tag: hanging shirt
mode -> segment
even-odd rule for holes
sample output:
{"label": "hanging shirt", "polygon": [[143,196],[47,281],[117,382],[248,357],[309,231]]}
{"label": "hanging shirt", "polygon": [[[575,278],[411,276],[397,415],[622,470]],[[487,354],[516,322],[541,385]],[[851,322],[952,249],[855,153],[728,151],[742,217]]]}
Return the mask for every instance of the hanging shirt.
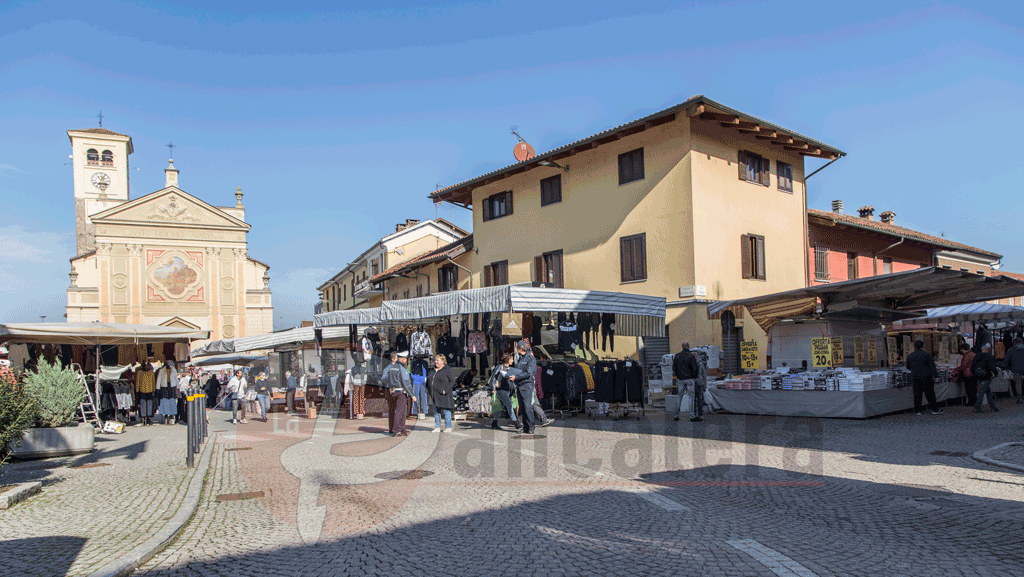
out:
{"label": "hanging shirt", "polygon": [[156,376],[154,372],[150,371],[139,371],[135,376],[136,390],[140,393],[147,394],[155,392],[156,380]]}
{"label": "hanging shirt", "polygon": [[410,340],[410,354],[417,356],[427,356],[432,354],[432,344],[429,334],[423,331],[419,331],[412,333]]}
{"label": "hanging shirt", "polygon": [[567,321],[559,324],[559,335],[558,340],[559,346],[559,350],[566,353],[572,353],[577,344],[578,326],[573,322]]}

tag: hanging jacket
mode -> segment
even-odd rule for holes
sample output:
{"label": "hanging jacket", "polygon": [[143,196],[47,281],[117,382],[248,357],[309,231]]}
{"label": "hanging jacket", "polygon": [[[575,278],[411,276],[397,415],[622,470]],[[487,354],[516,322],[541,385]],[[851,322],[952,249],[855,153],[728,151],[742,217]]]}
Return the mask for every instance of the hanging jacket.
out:
{"label": "hanging jacket", "polygon": [[429,334],[423,331],[417,331],[412,334],[410,340],[410,354],[414,356],[428,356],[432,354],[432,346]]}
{"label": "hanging jacket", "polygon": [[395,339],[395,349],[401,352],[405,352],[410,350],[408,336],[403,332],[399,332]]}

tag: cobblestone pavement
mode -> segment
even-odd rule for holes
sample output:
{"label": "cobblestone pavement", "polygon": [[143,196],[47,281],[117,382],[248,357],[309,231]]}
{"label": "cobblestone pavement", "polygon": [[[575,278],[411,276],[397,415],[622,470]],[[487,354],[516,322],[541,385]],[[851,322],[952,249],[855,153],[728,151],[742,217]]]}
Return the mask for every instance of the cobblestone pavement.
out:
{"label": "cobblestone pavement", "polygon": [[[542,438],[523,439],[510,430],[492,431],[481,422],[457,423],[454,433],[432,434],[422,420],[407,440],[384,437],[384,420],[348,421],[322,415],[318,422],[276,415],[269,423],[223,424],[223,415],[210,426],[220,432],[199,510],[177,541],[137,572],[144,575],[378,575],[408,572],[425,575],[973,575],[1019,575],[1024,558],[1018,543],[1024,524],[1024,475],[976,462],[969,456],[975,451],[1023,438],[1024,408],[1007,406],[996,416],[953,406],[942,416],[897,415],[864,421],[793,419],[711,414],[703,423],[676,422],[655,411],[642,420],[568,419],[537,431]],[[309,447],[323,447],[323,454],[307,456],[324,471],[344,462],[351,484],[323,484],[310,500],[287,457]],[[322,510],[324,521],[312,540],[302,511]],[[401,449],[431,447],[418,455]]]}
{"label": "cobblestone pavement", "polygon": [[38,480],[43,483],[43,492],[8,510],[0,511],[0,576],[87,575],[159,531],[175,512],[187,486],[191,471],[185,467],[185,426],[155,425],[148,427],[130,427],[121,435],[96,435],[97,452],[77,457],[8,463],[0,476],[0,485]]}

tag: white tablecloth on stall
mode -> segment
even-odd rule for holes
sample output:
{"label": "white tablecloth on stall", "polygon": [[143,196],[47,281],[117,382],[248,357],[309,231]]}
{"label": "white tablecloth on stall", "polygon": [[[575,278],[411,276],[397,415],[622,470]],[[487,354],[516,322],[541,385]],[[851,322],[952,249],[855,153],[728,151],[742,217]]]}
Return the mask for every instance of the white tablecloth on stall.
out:
{"label": "white tablecloth on stall", "polygon": [[[863,419],[913,409],[912,387],[904,387],[865,391],[825,391],[753,390],[709,389],[716,409],[723,409],[731,413],[765,415],[852,418]],[[964,396],[962,384],[945,382],[935,386],[937,400],[941,401]],[[993,391],[1004,392],[1008,390],[1008,380],[998,378],[993,380]]]}

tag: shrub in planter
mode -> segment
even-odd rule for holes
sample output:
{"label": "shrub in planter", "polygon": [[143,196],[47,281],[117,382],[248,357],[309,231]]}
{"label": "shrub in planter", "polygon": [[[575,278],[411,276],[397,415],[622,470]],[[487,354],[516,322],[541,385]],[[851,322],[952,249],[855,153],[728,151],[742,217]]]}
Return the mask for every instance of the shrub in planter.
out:
{"label": "shrub in planter", "polygon": [[37,371],[26,373],[24,380],[25,390],[35,400],[37,412],[36,426],[41,427],[61,427],[69,425],[73,422],[75,413],[85,394],[77,372],[71,369],[62,368],[60,363],[50,363],[40,359]]}
{"label": "shrub in planter", "polygon": [[32,423],[36,416],[36,404],[34,399],[30,396],[9,367],[0,368],[0,467],[5,462],[8,456],[7,448],[11,442],[20,440],[23,430]]}

